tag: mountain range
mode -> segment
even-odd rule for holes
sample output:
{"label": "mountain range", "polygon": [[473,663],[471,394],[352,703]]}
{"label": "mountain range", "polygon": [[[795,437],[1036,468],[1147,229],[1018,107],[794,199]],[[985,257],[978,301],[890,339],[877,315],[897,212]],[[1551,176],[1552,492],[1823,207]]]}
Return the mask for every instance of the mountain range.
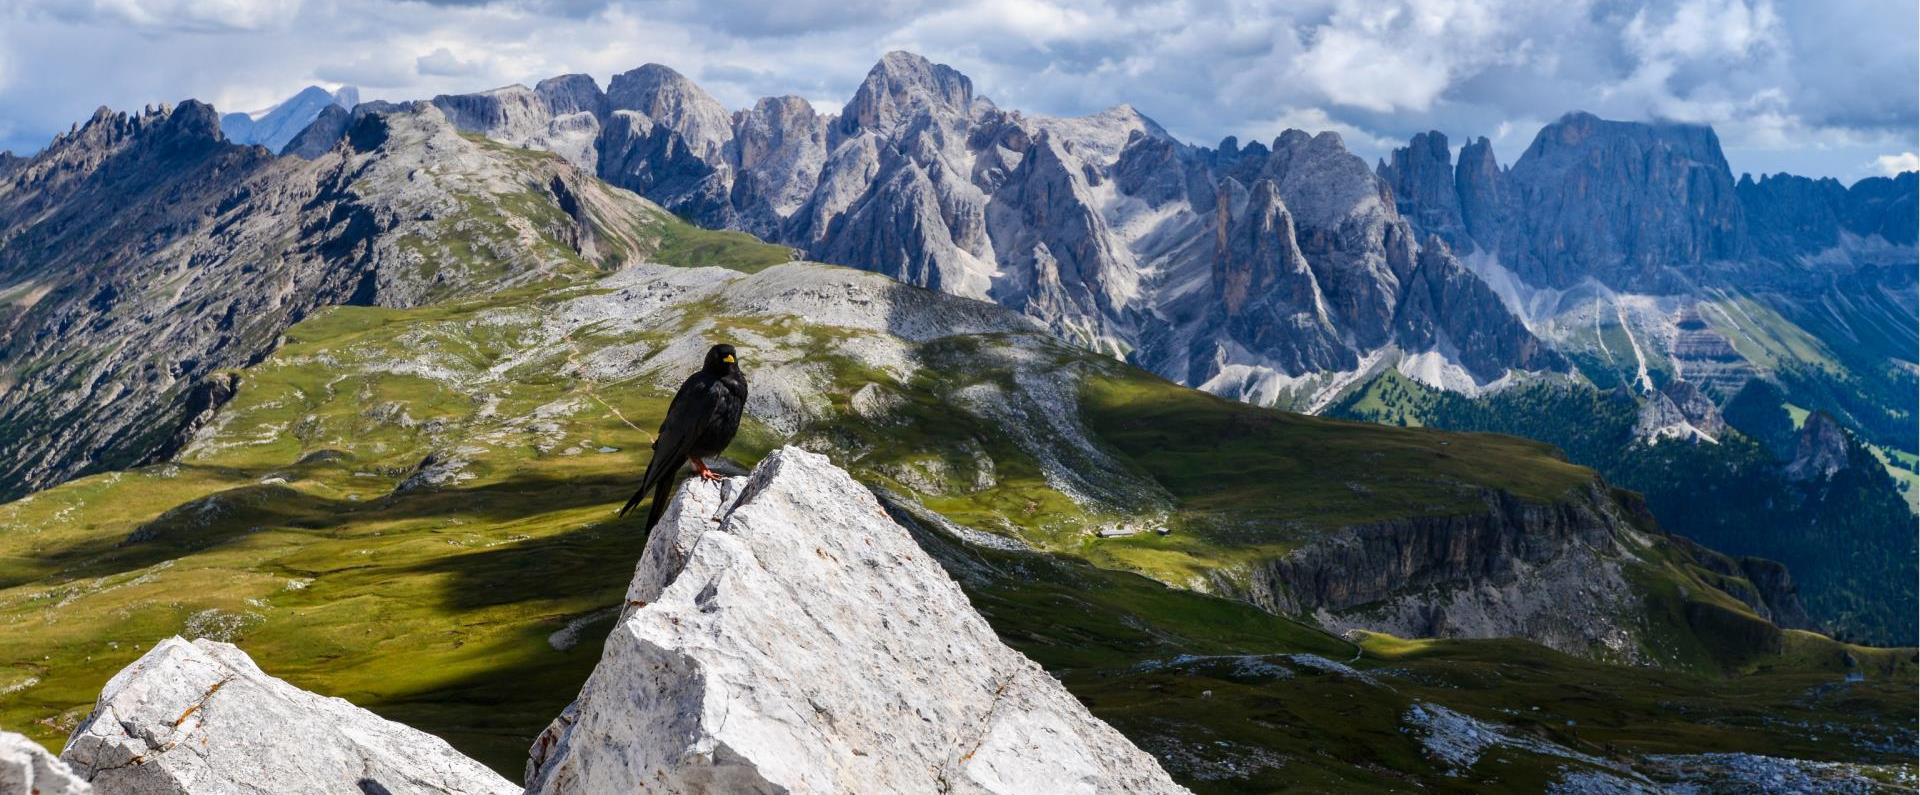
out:
{"label": "mountain range", "polygon": [[[1773,336],[1806,334],[1872,397],[1896,397],[1889,409],[1910,418],[1912,398],[1879,383],[1912,378],[1914,288],[1915,175],[1868,179],[1851,186],[1784,175],[1734,180],[1712,129],[1692,124],[1611,122],[1574,112],[1545,127],[1512,167],[1502,167],[1484,137],[1453,154],[1444,135],[1426,132],[1371,169],[1333,134],[1289,131],[1268,142],[1189,146],[1128,105],[1079,119],[1031,115],[994,106],[959,72],[907,52],[885,55],[837,116],[788,95],[732,112],[681,74],[654,63],[615,76],[604,91],[585,74],[431,100],[461,129],[529,148],[548,149],[703,226],[738,229],[802,250],[808,258],[874,270],[920,286],[996,302],[1036,318],[1075,343],[1121,356],[1181,383],[1266,405],[1320,410],[1356,380],[1391,365],[1433,386],[1475,392],[1515,371],[1580,372],[1598,381],[1625,377],[1648,393],[1666,378],[1694,380],[1729,397],[1749,375],[1779,370]],[[1836,396],[1818,404],[1859,428],[1873,423]],[[1690,317],[1705,324],[1704,334],[1677,334]]]}
{"label": "mountain range", "polygon": [[[1912,175],[1852,186],[1783,176],[1734,181],[1706,128],[1563,117],[1508,169],[1478,140],[1456,156],[1436,132],[1370,167],[1325,133],[1195,148],[1128,107],[1077,119],[1000,110],[953,69],[892,52],[837,116],[790,96],[730,112],[672,69],[649,64],[600,86],[584,75],[416,102],[325,103],[278,150],[230,141],[214,108],[194,101],[122,115],[104,109],[30,158],[0,157],[0,512],[0,721],[50,743],[88,722],[85,709],[116,671],[171,635],[240,643],[269,670],[432,733],[510,776],[594,667],[599,637],[625,618],[630,567],[646,540],[611,517],[675,385],[712,339],[738,343],[754,390],[733,456],[748,465],[789,444],[824,455],[859,487],[809,507],[828,515],[872,497],[955,582],[993,630],[1194,791],[1535,791],[1683,779],[1716,785],[1831,774],[1855,785],[1912,775],[1912,520],[1889,473],[1910,449],[1913,311]],[[795,552],[795,566],[859,546]]]}

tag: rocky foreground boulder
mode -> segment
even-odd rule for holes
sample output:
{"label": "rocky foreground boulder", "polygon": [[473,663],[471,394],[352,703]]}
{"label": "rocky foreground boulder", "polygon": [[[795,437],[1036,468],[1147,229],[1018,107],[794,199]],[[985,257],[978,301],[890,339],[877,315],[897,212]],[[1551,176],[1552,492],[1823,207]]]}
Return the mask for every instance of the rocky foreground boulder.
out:
{"label": "rocky foreground boulder", "polygon": [[1088,711],[1040,666],[1001,643],[950,577],[882,509],[872,494],[821,456],[787,447],[772,454],[747,478],[687,483],[655,529],[629,589],[627,605],[579,699],[536,740],[528,768],[529,793],[635,792],[706,793],[1182,793],[1155,760]]}
{"label": "rocky foreground boulder", "polygon": [[502,794],[519,792],[519,788],[432,735],[383,719],[344,700],[310,693],[262,672],[246,654],[231,644],[174,637],[162,642],[108,682],[88,719],[73,734],[60,757],[101,795],[268,793],[359,793],[387,795],[414,793]]}
{"label": "rocky foreground boulder", "polygon": [[76,775],[65,764],[27,737],[16,733],[0,731],[0,795],[88,795],[94,791],[87,782]]}

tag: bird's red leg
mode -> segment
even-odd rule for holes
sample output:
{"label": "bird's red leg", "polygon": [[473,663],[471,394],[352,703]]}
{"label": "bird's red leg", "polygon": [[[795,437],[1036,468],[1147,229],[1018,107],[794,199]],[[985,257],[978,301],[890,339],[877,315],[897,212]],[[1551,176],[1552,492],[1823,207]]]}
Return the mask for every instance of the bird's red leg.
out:
{"label": "bird's red leg", "polygon": [[711,481],[719,481],[724,477],[708,468],[700,458],[696,457],[689,457],[689,460],[697,474],[704,480]]}

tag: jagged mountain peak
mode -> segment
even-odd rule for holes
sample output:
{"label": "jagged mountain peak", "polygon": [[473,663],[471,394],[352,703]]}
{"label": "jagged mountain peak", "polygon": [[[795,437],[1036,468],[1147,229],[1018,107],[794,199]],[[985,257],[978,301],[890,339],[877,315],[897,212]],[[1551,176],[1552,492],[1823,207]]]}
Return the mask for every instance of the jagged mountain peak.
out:
{"label": "jagged mountain peak", "polygon": [[591,76],[584,74],[568,74],[540,80],[533,90],[545,103],[549,112],[555,116],[563,116],[574,113],[586,112],[597,118],[605,115],[607,110],[606,94]]}
{"label": "jagged mountain peak", "polygon": [[936,64],[917,54],[897,50],[885,54],[874,66],[841,114],[842,131],[850,136],[866,129],[889,135],[922,111],[941,116],[964,116],[970,113],[974,100],[973,86],[970,78],[946,64]]}
{"label": "jagged mountain peak", "polygon": [[675,131],[685,138],[690,148],[708,163],[720,163],[726,143],[732,139],[732,114],[716,99],[692,80],[667,66],[651,62],[635,69],[615,75],[606,89],[607,109],[637,111]]}
{"label": "jagged mountain peak", "polygon": [[259,144],[274,152],[280,151],[324,110],[334,106],[350,110],[359,104],[359,90],[351,85],[332,90],[316,85],[309,85],[284,101],[262,111],[229,113],[221,117],[219,123],[227,139],[239,144]]}

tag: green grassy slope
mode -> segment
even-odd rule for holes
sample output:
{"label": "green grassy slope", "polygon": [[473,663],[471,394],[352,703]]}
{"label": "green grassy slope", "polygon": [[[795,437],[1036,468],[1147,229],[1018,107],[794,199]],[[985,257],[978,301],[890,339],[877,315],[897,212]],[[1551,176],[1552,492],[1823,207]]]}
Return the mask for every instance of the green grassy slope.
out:
{"label": "green grassy slope", "polygon": [[[1242,604],[1175,589],[1115,569],[1179,583],[1290,547],[1320,530],[1372,517],[1459,512],[1466,492],[1493,487],[1547,502],[1591,477],[1535,444],[1504,437],[1405,430],[1299,417],[1217,400],[1029,334],[963,336],[912,344],[812,317],[760,314],[718,299],[690,299],[647,328],[600,319],[561,322],[613,288],[598,284],[517,291],[420,309],[334,308],[295,326],[272,358],[238,372],[240,392],[179,462],[88,477],[0,507],[0,723],[57,748],[107,678],[158,640],[176,632],[234,640],[271,673],[438,734],[512,777],[531,738],[571,697],[592,666],[641,548],[635,521],[615,521],[611,511],[628,495],[669,395],[664,349],[682,334],[751,341],[746,364],[760,394],[801,383],[811,412],[784,429],[749,420],[730,454],[749,463],[786,440],[829,451],[865,481],[904,493],[962,524],[1019,538],[1060,558],[945,549],[1014,576],[962,578],[999,632],[1055,671],[1102,716],[1166,754],[1214,734],[1313,769],[1307,790],[1442,778],[1396,726],[1411,697],[1431,698],[1513,723],[1533,705],[1604,725],[1595,736],[1657,738],[1628,748],[1798,750],[1785,727],[1802,720],[1906,725],[1913,669],[1907,654],[1850,649],[1811,636],[1753,659],[1739,679],[1669,674],[1684,697],[1730,714],[1725,731],[1662,722],[1642,673],[1593,665],[1518,643],[1384,644],[1364,666],[1406,672],[1384,689],[1313,674],[1262,682],[1150,665],[1181,654],[1313,654],[1347,660],[1354,645]],[[998,368],[1016,358],[1039,373],[1072,372],[1091,441],[1129,490],[1112,506],[1141,505],[1174,532],[1100,540],[1088,531],[1139,516],[1063,497],[1052,463],[1095,454],[1033,446],[1038,427],[955,409],[955,394],[1010,394],[1029,373]],[[1793,706],[1796,687],[1835,680],[1845,653],[1866,661],[1869,678],[1846,703]],[[1675,611],[1714,598],[1694,575],[1676,569],[1654,579],[1676,590]],[[1263,767],[1194,782],[1204,789],[1257,791],[1278,780]],[[1494,755],[1489,773],[1520,789],[1550,769]],[[861,351],[902,343],[930,365],[904,374]],[[895,401],[883,419],[857,417],[860,390],[872,387]],[[1881,760],[1855,742],[1823,749],[1825,758]],[[421,470],[447,476],[438,486],[407,486]],[[1649,620],[1692,637],[1685,616]],[[1583,683],[1570,694],[1554,707],[1552,683]],[[632,366],[613,381],[597,374],[611,361]],[[1534,683],[1507,699],[1502,681]],[[1607,698],[1642,707],[1600,710]]]}

